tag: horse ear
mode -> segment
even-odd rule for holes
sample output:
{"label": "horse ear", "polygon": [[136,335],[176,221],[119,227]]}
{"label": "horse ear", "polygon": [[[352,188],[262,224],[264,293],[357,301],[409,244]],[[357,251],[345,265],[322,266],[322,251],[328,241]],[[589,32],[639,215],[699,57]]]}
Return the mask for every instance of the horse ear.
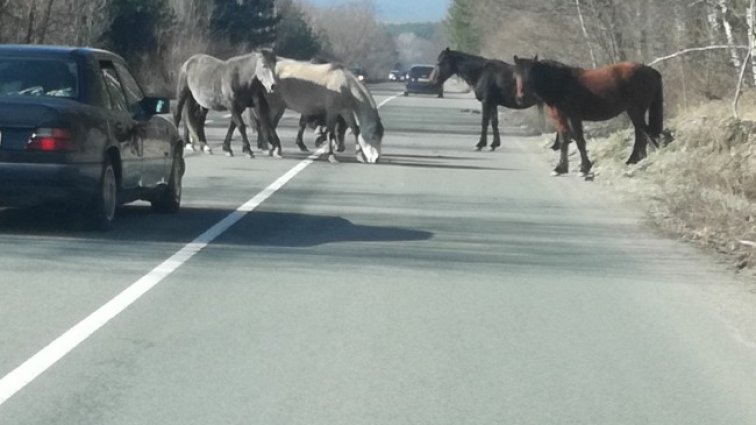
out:
{"label": "horse ear", "polygon": [[519,64],[520,60],[518,56],[516,55],[514,55],[514,60],[515,64]]}
{"label": "horse ear", "polygon": [[262,49],[261,52],[265,61],[266,62],[270,65],[272,66],[276,64],[277,60],[276,56],[271,50],[267,49]]}
{"label": "horse ear", "polygon": [[450,52],[451,51],[450,47],[447,46],[446,50],[445,48],[445,52]]}
{"label": "horse ear", "polygon": [[534,62],[538,62],[539,58],[538,55],[535,55],[534,60]]}

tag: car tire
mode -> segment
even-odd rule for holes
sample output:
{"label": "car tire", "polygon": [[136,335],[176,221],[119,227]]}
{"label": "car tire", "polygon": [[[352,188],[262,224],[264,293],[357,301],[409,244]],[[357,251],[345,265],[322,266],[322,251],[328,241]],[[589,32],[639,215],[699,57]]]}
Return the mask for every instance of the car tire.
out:
{"label": "car tire", "polygon": [[88,224],[93,230],[102,231],[106,231],[112,229],[115,219],[118,202],[118,182],[114,166],[110,158],[106,158],[103,163],[100,177],[96,192],[91,204],[87,211]]}
{"label": "car tire", "polygon": [[151,201],[151,207],[153,212],[165,214],[174,214],[179,212],[180,208],[183,189],[182,188],[182,182],[185,166],[182,154],[175,154],[168,183],[163,189],[159,191],[156,198]]}

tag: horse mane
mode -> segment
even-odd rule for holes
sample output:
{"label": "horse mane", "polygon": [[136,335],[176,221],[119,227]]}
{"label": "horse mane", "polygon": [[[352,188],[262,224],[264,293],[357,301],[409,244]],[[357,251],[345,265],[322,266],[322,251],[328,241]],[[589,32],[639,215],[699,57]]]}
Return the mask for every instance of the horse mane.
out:
{"label": "horse mane", "polygon": [[564,93],[570,82],[576,78],[575,74],[581,69],[553,60],[541,60],[533,63],[531,74],[531,79],[536,93],[540,97],[548,104],[554,104],[562,100]]}
{"label": "horse mane", "polygon": [[450,59],[453,64],[454,73],[466,81],[471,86],[475,86],[480,76],[481,71],[486,64],[491,61],[487,58],[455,50],[446,50],[445,53]]}

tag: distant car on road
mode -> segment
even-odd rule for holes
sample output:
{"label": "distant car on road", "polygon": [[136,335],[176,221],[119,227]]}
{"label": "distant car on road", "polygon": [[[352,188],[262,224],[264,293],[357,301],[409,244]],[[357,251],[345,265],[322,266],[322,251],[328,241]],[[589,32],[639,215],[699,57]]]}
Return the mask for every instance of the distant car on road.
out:
{"label": "distant car on road", "polygon": [[183,170],[183,144],[173,123],[157,114],[169,113],[169,100],[164,98],[147,97],[121,57],[106,51],[84,48],[0,45],[0,206],[15,207],[60,204],[70,207],[86,218],[88,227],[105,230],[113,226],[117,205],[142,199],[149,201],[156,212],[174,213],[180,209]]}
{"label": "distant car on road", "polygon": [[388,80],[391,81],[396,81],[401,82],[405,81],[406,77],[406,73],[398,70],[393,70],[389,72]]}
{"label": "distant car on road", "polygon": [[363,68],[360,66],[354,66],[349,69],[351,73],[355,75],[359,81],[363,82],[367,79],[367,75]]}
{"label": "distant car on road", "polygon": [[432,65],[414,65],[409,70],[407,74],[407,79],[404,96],[408,96],[410,93],[433,94],[440,98],[444,97],[443,86],[437,87],[432,84],[430,80],[431,73],[433,72],[434,66]]}

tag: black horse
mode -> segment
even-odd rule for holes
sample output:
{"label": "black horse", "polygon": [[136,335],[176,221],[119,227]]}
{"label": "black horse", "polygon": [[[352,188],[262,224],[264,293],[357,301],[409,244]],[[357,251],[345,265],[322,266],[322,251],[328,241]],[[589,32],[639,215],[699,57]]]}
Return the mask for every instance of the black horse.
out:
{"label": "black horse", "polygon": [[447,48],[440,53],[435,69],[431,76],[432,83],[437,86],[442,84],[453,75],[458,75],[463,79],[474,89],[476,97],[482,104],[482,130],[479,143],[475,147],[480,150],[487,146],[487,134],[489,123],[491,124],[494,138],[491,148],[492,152],[501,145],[498,124],[498,106],[502,106],[512,109],[525,109],[534,106],[538,106],[541,123],[541,132],[544,128],[543,104],[534,96],[519,102],[516,97],[516,84],[514,76],[514,66],[499,60],[494,60],[457,51]]}

